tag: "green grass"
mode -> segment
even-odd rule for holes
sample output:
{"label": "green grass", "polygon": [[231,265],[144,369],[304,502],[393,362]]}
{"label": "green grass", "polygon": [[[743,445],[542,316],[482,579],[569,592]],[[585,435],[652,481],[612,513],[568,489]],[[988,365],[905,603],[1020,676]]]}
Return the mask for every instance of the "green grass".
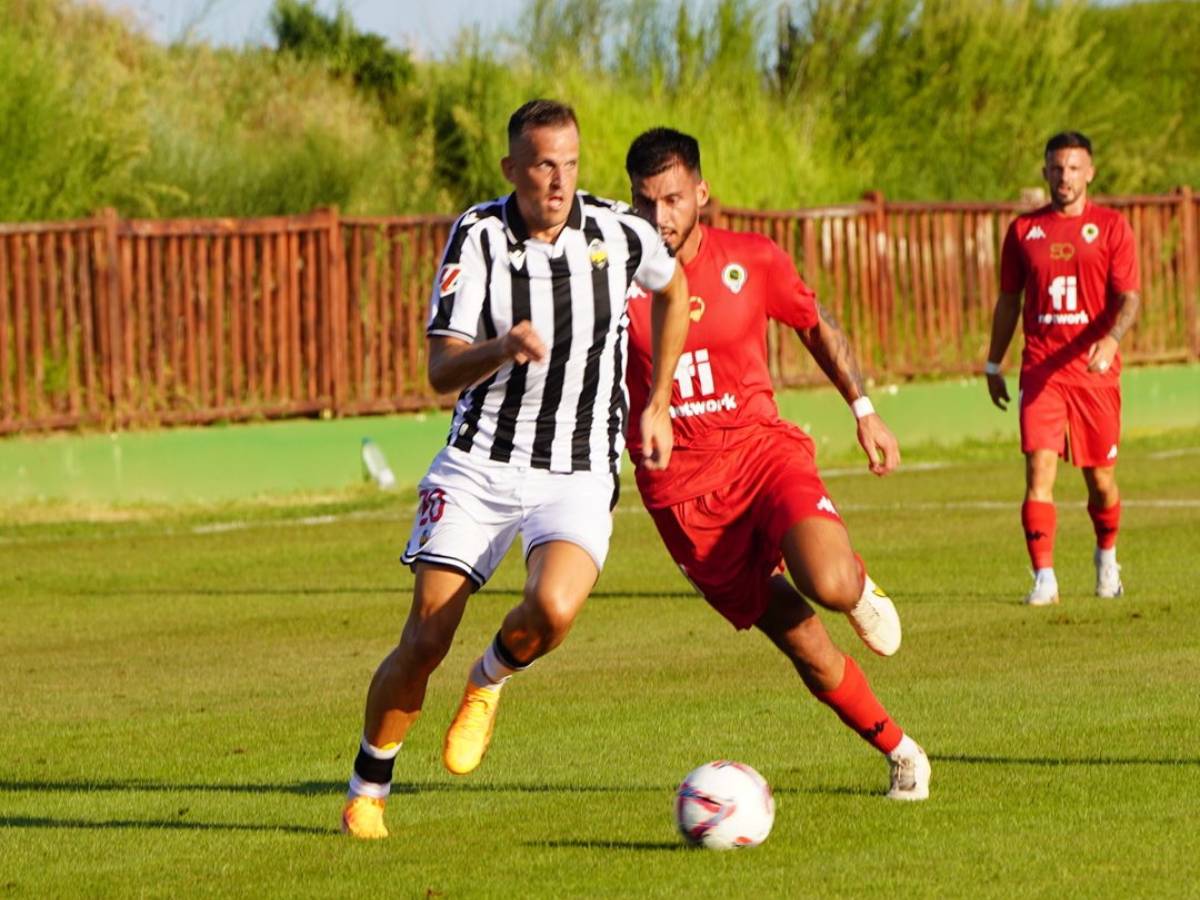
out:
{"label": "green grass", "polygon": [[[837,642],[856,656],[894,717],[931,751],[934,797],[923,805],[884,801],[885,763],[807,694],[782,658],[757,634],[737,634],[693,596],[668,559],[631,491],[622,499],[610,564],[567,644],[508,687],[493,749],[478,774],[456,780],[439,767],[440,742],[468,667],[518,593],[522,577],[516,553],[471,605],[449,659],[432,679],[426,710],[399,757],[389,841],[364,846],[334,833],[368,678],[403,623],[412,577],[394,561],[407,530],[408,504],[349,494],[333,506],[228,510],[237,521],[208,512],[108,523],[0,524],[0,896],[200,895],[465,897],[728,896],[1186,896],[1195,891],[1195,798],[1200,787],[1200,726],[1195,715],[1200,613],[1193,596],[1200,553],[1200,430],[1128,441],[1120,472],[1127,505],[1120,544],[1128,598],[1109,602],[1091,598],[1090,532],[1078,473],[1065,468],[1060,476],[1059,608],[1032,611],[1016,603],[1029,584],[1015,507],[1022,486],[1016,449],[977,446],[943,454],[948,467],[873,478],[833,474],[827,482],[874,574],[900,603],[906,644],[894,660],[872,658],[838,617],[824,616]],[[716,756],[746,760],[765,774],[778,796],[776,830],[761,848],[729,855],[685,850],[671,831],[671,799],[676,782],[694,765]],[[313,522],[323,508],[338,520]]]}

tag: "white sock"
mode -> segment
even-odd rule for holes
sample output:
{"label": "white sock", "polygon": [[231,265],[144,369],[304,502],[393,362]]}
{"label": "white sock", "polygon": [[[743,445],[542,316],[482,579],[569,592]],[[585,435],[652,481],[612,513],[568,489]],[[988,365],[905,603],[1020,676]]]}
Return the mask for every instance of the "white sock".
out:
{"label": "white sock", "polygon": [[514,667],[502,658],[497,648],[498,637],[488,645],[484,653],[475,663],[470,673],[469,678],[474,685],[495,690],[500,690],[512,675],[528,667],[524,666]]}
{"label": "white sock", "polygon": [[[366,780],[354,770],[349,782],[348,797],[365,796],[381,800],[386,800],[390,793],[391,784],[390,779],[385,783],[379,783]],[[385,761],[394,760],[402,746],[402,741],[384,748],[376,747],[368,742],[364,735],[360,742],[361,753],[374,759]]]}
{"label": "white sock", "polygon": [[361,749],[368,755],[376,759],[385,760],[394,759],[398,754],[402,746],[402,742],[398,742],[385,748],[378,748],[371,744],[363,737],[360,742]]}
{"label": "white sock", "polygon": [[918,744],[910,737],[904,733],[900,742],[887,756],[891,759],[896,759],[914,756],[920,748]]}
{"label": "white sock", "polygon": [[1095,554],[1095,560],[1097,565],[1116,565],[1116,550],[1115,546],[1106,549],[1097,547]]}
{"label": "white sock", "polygon": [[1056,576],[1053,568],[1041,568],[1036,570],[1035,575],[1035,582],[1040,583],[1046,581],[1051,582],[1056,584]]}

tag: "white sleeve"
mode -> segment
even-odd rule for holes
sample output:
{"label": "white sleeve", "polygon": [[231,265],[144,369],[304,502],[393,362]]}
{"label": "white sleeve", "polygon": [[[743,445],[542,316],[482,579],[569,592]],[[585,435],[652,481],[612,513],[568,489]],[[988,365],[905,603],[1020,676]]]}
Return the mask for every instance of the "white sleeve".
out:
{"label": "white sleeve", "polygon": [[488,277],[479,243],[483,228],[470,228],[478,220],[469,213],[459,220],[449,237],[432,290],[429,317],[426,332],[427,336],[449,336],[472,342],[476,338]]}
{"label": "white sleeve", "polygon": [[636,281],[651,293],[663,290],[671,280],[674,274],[676,262],[663,242],[657,230],[651,224],[636,216],[628,216],[627,221],[634,229],[641,243],[641,258],[634,276]]}

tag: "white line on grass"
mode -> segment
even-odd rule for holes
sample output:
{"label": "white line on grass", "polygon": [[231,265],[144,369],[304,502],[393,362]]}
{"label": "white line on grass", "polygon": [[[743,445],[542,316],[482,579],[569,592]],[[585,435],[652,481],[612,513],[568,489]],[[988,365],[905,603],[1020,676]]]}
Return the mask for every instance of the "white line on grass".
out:
{"label": "white line on grass", "polygon": [[1191,447],[1171,450],[1158,451],[1147,454],[1147,458],[1154,460],[1159,460],[1177,458],[1192,455],[1200,454],[1200,447]]}
{"label": "white line on grass", "polygon": [[[292,519],[238,520],[201,524],[186,529],[186,533],[203,536],[255,529],[310,527],[349,521],[409,522],[416,506],[406,506],[393,511],[380,511],[376,510],[302,517]],[[891,503],[839,503],[841,510],[856,512],[935,511],[948,510],[1016,510],[1020,504],[1018,500],[974,500],[970,501],[915,502],[899,501]],[[1128,498],[1122,498],[1122,508],[1182,509],[1200,509],[1200,498]],[[72,537],[0,537],[0,545],[50,541],[55,542],[97,540],[96,535]],[[641,504],[631,503],[617,508],[615,514],[645,514]],[[172,536],[181,532],[174,528],[165,528],[157,536]],[[1059,505],[1070,507],[1085,508],[1084,501]],[[120,539],[126,535],[112,534],[100,538]]]}

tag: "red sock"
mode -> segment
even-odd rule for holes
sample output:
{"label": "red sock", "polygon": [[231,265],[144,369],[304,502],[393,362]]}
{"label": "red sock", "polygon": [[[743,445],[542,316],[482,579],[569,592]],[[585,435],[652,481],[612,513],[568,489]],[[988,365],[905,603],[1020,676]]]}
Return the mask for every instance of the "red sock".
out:
{"label": "red sock", "polygon": [[1022,506],[1021,515],[1029,556],[1035,570],[1053,567],[1053,555],[1056,527],[1056,511],[1053,503],[1040,501],[1026,500]]}
{"label": "red sock", "polygon": [[844,723],[877,749],[886,754],[895,749],[903,737],[903,731],[897,726],[872,692],[864,674],[853,659],[847,655],[845,659],[845,672],[841,684],[835,689],[825,692],[813,692],[816,698],[830,707]]}
{"label": "red sock", "polygon": [[1119,524],[1121,507],[1119,499],[1115,504],[1106,508],[1095,507],[1089,504],[1088,512],[1092,520],[1097,542],[1097,546],[1101,549],[1110,549],[1115,546]]}

